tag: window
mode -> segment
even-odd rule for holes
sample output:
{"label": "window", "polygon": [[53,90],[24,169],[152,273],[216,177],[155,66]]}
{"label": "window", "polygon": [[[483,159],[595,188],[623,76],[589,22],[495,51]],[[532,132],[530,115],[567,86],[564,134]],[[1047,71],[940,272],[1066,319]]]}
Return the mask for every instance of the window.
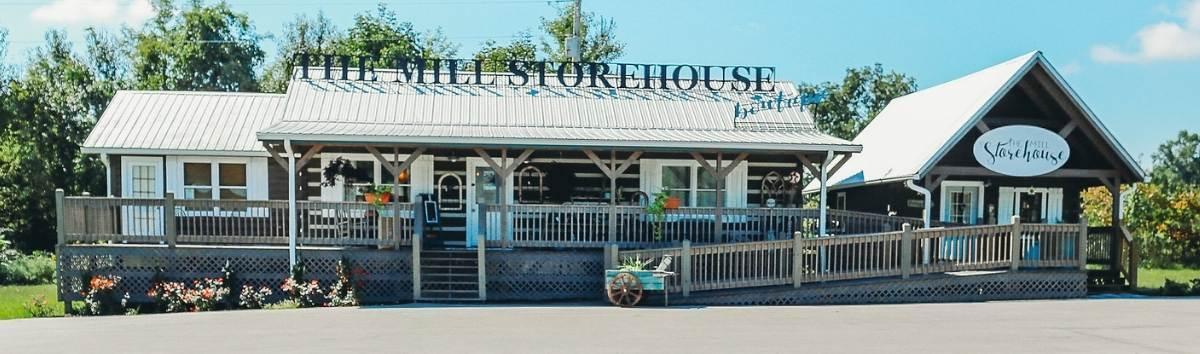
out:
{"label": "window", "polygon": [[941,221],[956,224],[972,225],[980,223],[980,218],[983,213],[982,207],[983,183],[972,181],[944,181],[941,187]]}
{"label": "window", "polygon": [[188,162],[183,164],[183,190],[185,199],[245,200],[248,196],[248,177],[246,163],[194,163]]}
{"label": "window", "polygon": [[360,175],[347,181],[342,181],[335,187],[339,189],[333,193],[340,193],[343,201],[366,201],[361,188],[375,184],[395,184],[400,188],[395,188],[397,193],[392,200],[406,202],[411,200],[411,168],[402,172],[397,176],[393,176],[390,170],[378,163],[373,156],[357,155],[353,156],[342,156],[350,161]]}
{"label": "window", "polygon": [[717,183],[716,178],[698,166],[663,166],[661,173],[662,179],[661,183],[662,189],[672,196],[680,199],[680,205],[698,207],[714,207],[717,203]]}
{"label": "window", "polygon": [[840,192],[836,194],[835,209],[842,210],[847,210],[847,192]]}

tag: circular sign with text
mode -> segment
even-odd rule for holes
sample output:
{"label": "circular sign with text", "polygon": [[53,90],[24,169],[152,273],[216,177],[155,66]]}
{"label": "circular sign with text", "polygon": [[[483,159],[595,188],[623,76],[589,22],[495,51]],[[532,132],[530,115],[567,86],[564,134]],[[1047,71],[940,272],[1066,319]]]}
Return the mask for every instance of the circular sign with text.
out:
{"label": "circular sign with text", "polygon": [[1003,175],[1024,177],[1041,175],[1052,172],[1062,167],[1070,157],[1070,148],[1066,140],[1056,133],[1036,126],[1020,125],[1013,125],[992,129],[982,135],[974,142],[974,157],[983,167]]}

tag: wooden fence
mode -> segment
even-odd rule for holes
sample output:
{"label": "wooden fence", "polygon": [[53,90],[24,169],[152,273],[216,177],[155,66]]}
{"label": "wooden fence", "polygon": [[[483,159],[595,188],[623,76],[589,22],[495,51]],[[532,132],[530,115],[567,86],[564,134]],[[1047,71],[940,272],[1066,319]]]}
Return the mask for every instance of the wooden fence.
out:
{"label": "wooden fence", "polygon": [[[502,208],[496,205],[480,205],[479,223],[493,245],[505,247],[603,247],[610,244],[616,244],[624,248],[657,247],[679,244],[685,240],[698,244],[715,244],[758,241],[787,240],[798,234],[804,237],[817,237],[819,221],[818,209],[782,208],[723,208],[721,219],[717,219],[715,208],[687,207],[667,210],[662,216],[647,213],[646,208],[638,206],[517,204],[507,206],[510,229],[504,233],[501,216]],[[829,210],[829,235],[849,235],[899,230],[903,223],[921,226],[921,220],[917,219],[839,210]],[[715,224],[720,224],[721,234],[718,238]]]}
{"label": "wooden fence", "polygon": [[[174,199],[169,192],[164,199],[145,199],[98,197],[72,197],[58,196],[60,244],[97,243],[163,244],[248,245],[288,245],[289,214],[287,201],[203,200]],[[413,233],[412,205],[408,203],[395,203],[376,205],[359,202],[335,202],[297,201],[297,242],[302,245],[325,246],[393,246],[410,244]]]}
{"label": "wooden fence", "polygon": [[665,255],[676,257],[671,269],[679,274],[668,281],[668,290],[685,294],[695,291],[782,285],[792,284],[797,287],[804,283],[897,276],[906,278],[913,274],[964,271],[1031,268],[1063,268],[1086,269],[1086,224],[1022,224],[1015,219],[1011,225],[998,225],[921,229],[915,230],[902,224],[902,230],[850,236],[804,237],[801,233],[789,240],[775,240],[696,246],[686,240],[681,247],[624,251],[613,245],[607,252],[609,267],[615,267],[628,259],[651,260],[654,264]]}

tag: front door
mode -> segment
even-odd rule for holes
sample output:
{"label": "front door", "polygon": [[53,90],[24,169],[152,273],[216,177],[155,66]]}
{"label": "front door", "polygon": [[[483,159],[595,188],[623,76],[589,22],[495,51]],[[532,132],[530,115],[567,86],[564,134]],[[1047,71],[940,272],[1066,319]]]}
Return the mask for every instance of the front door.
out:
{"label": "front door", "polygon": [[512,175],[508,176],[506,185],[510,186],[502,194],[499,187],[498,174],[481,158],[467,158],[467,197],[466,243],[468,247],[475,247],[478,233],[485,232],[489,240],[500,240],[499,212],[487,212],[485,224],[481,225],[480,214],[480,204],[495,206],[499,204],[502,196],[509,203],[513,203]]}
{"label": "front door", "polygon": [[1062,222],[1063,209],[1062,188],[1034,188],[1000,187],[1000,202],[998,215],[1000,224],[1007,224],[1011,222],[1011,216],[1020,216],[1022,223],[1041,223],[1054,224]]}
{"label": "front door", "polygon": [[[163,198],[163,162],[161,158],[155,157],[128,157],[121,158],[122,174],[122,198],[133,198],[159,199]],[[161,206],[132,205],[122,207],[122,233],[126,235],[145,236],[163,236],[163,211]]]}

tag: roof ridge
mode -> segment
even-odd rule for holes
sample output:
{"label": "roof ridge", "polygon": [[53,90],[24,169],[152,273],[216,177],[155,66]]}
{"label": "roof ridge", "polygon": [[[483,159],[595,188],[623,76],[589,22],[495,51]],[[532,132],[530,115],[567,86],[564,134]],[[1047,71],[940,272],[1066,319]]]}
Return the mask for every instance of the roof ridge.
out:
{"label": "roof ridge", "polygon": [[287,96],[283,93],[248,92],[209,91],[196,91],[174,90],[118,90],[117,93],[140,94],[184,95],[192,95],[201,96],[205,95],[214,96],[264,96],[280,98]]}

